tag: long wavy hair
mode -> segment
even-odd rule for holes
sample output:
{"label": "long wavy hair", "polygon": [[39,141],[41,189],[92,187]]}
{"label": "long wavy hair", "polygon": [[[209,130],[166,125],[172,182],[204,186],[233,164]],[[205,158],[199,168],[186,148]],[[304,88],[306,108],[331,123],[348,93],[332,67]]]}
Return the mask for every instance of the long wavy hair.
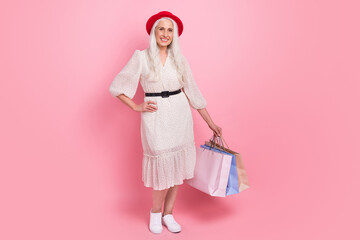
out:
{"label": "long wavy hair", "polygon": [[175,21],[168,17],[164,17],[159,19],[154,23],[150,33],[150,41],[149,48],[147,52],[148,59],[150,71],[148,77],[149,81],[159,81],[160,79],[161,61],[159,51],[160,53],[160,48],[158,47],[155,35],[155,29],[160,21],[166,19],[170,20],[173,24],[174,32],[172,41],[167,47],[167,51],[168,55],[167,57],[167,61],[169,60],[175,65],[177,72],[177,77],[180,83],[183,85],[185,84],[182,77],[184,72],[183,56],[181,52],[179,41],[178,31],[178,27]]}

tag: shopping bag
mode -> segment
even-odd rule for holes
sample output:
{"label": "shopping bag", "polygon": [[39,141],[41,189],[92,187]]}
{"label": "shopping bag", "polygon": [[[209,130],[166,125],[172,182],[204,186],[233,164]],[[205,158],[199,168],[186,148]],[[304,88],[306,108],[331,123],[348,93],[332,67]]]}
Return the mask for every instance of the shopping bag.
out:
{"label": "shopping bag", "polygon": [[229,154],[233,157],[232,158],[229,175],[226,191],[226,196],[234,194],[239,193],[239,186],[238,175],[237,171],[236,158],[234,154],[232,154],[228,153],[223,150],[215,148],[213,148],[210,146],[205,145],[201,145],[201,148],[204,148],[212,150],[218,152]]}
{"label": "shopping bag", "polygon": [[[205,145],[209,146],[213,146],[215,148],[226,151],[227,152],[235,155],[236,159],[237,170],[239,186],[239,192],[240,192],[250,187],[250,185],[243,161],[241,156],[240,153],[234,151],[230,149],[225,140],[223,136],[218,136],[219,141],[217,143],[215,134],[209,141],[205,141]],[[227,147],[226,149],[223,145],[223,141],[226,145]]]}
{"label": "shopping bag", "polygon": [[212,196],[225,197],[226,195],[227,184],[228,182],[231,165],[232,158],[231,154],[214,151],[206,148],[196,147],[196,161],[193,178],[184,180],[184,182],[196,189],[197,189]]}

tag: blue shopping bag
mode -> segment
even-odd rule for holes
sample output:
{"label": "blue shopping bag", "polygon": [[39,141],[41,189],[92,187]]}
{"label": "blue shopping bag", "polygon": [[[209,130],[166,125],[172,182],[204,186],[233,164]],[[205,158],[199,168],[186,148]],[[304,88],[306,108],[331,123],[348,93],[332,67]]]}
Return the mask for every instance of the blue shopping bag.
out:
{"label": "blue shopping bag", "polygon": [[226,195],[229,195],[239,193],[239,185],[237,169],[236,163],[236,159],[235,155],[219,149],[205,145],[202,145],[199,147],[203,148],[208,149],[212,151],[223,153],[232,156],[229,178],[228,177],[228,182],[226,190]]}

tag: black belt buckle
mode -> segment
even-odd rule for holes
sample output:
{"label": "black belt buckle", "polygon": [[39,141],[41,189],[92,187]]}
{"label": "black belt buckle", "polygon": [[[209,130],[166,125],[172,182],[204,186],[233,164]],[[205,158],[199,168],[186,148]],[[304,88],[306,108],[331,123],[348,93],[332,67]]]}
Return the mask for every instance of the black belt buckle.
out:
{"label": "black belt buckle", "polygon": [[170,97],[169,96],[169,91],[162,91],[161,93],[161,97],[164,98]]}

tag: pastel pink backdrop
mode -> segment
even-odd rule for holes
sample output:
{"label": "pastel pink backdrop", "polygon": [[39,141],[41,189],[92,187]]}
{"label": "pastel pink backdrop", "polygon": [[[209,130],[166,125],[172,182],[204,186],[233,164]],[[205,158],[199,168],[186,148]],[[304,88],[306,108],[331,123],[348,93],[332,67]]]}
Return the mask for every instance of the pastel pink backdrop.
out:
{"label": "pastel pink backdrop", "polygon": [[[359,4],[355,1],[290,1],[286,0],[264,1],[225,0],[221,1],[86,1],[17,1],[1,2],[1,83],[0,87],[1,125],[1,172],[0,239],[168,239],[172,237],[176,239],[291,239],[354,239],[358,236],[359,196],[360,138],[359,89]],[[180,39],[183,52],[189,60],[197,83],[208,102],[207,108],[216,124],[222,127],[225,139],[232,148],[242,154],[252,187],[240,194],[222,198],[210,197],[184,184],[180,187],[174,213],[184,229],[180,234],[174,235],[165,229],[160,236],[153,236],[147,228],[151,199],[151,189],[144,187],[141,178],[142,152],[140,134],[140,114],[132,111],[108,92],[109,84],[130,58],[134,50],[148,48],[148,37],[144,25],[149,16],[163,10],[171,11],[184,21],[184,32]],[[198,146],[211,136],[210,130],[197,112],[193,110],[195,135]],[[140,84],[134,101],[139,103],[144,99]]]}

